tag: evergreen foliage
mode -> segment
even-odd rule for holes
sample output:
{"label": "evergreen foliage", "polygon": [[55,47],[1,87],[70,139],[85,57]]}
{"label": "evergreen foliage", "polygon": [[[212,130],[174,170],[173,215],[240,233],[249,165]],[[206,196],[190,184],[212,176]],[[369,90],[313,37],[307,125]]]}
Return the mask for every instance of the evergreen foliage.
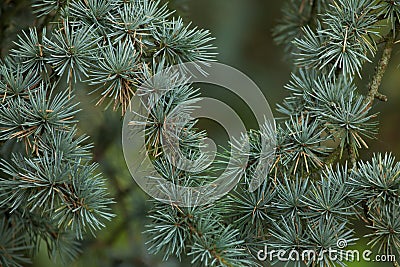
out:
{"label": "evergreen foliage", "polygon": [[[345,256],[343,248],[338,245],[338,240],[346,240],[348,245],[354,244],[360,236],[353,227],[354,219],[364,223],[372,230],[366,237],[370,240],[369,244],[383,254],[399,254],[397,222],[399,197],[398,164],[390,154],[378,154],[369,162],[358,161],[360,150],[367,148],[369,140],[376,138],[378,131],[377,114],[371,110],[374,99],[386,100],[378,91],[391,52],[391,48],[396,40],[398,28],[397,1],[372,1],[356,0],[322,1],[315,0],[305,1],[289,0],[283,7],[283,18],[274,31],[275,40],[289,51],[295,67],[290,81],[286,87],[290,94],[277,108],[284,116],[277,120],[275,164],[261,187],[253,193],[247,191],[249,181],[256,176],[250,165],[235,189],[212,207],[205,207],[208,212],[207,216],[202,214],[204,208],[192,209],[189,217],[179,215],[179,207],[170,206],[174,213],[163,211],[156,205],[150,216],[152,223],[148,226],[154,253],[163,252],[166,258],[172,255],[180,257],[186,254],[193,257],[193,266],[260,266],[268,263],[277,264],[278,260],[262,262],[257,258],[257,253],[264,245],[290,252],[294,250],[300,253],[310,249],[319,256],[303,262],[288,262],[287,266],[343,266],[354,259]],[[385,43],[384,51],[366,97],[357,89],[357,79],[363,76],[363,66],[379,53],[381,43]],[[257,131],[251,130],[248,134],[250,142],[250,163],[261,159],[259,147],[263,145]],[[222,230],[219,234],[207,234],[202,232],[198,217],[203,218],[211,228],[217,223]],[[230,231],[230,237],[237,241],[226,241],[222,254],[220,240],[225,238],[226,231]],[[337,250],[337,260],[333,260],[323,251],[329,248]],[[182,223],[183,218],[194,218],[191,224]],[[199,244],[198,236],[203,238],[203,245]],[[244,254],[237,254],[237,249],[243,249]],[[168,238],[164,238],[156,239],[160,234]],[[180,101],[177,95],[174,101]]]}
{"label": "evergreen foliage", "polygon": [[[376,154],[369,162],[358,160],[360,152],[377,133],[377,115],[372,110],[373,99],[386,100],[379,88],[400,29],[400,5],[399,1],[373,0],[288,0],[282,11],[283,19],[274,31],[275,40],[288,51],[294,65],[291,80],[286,87],[290,94],[277,109],[284,116],[277,120],[276,140],[277,144],[274,165],[259,188],[253,192],[248,191],[250,181],[260,173],[253,166],[263,160],[263,139],[271,133],[267,125],[247,133],[250,141],[250,163],[246,168],[242,179],[232,192],[212,205],[185,209],[176,205],[154,202],[146,232],[150,253],[162,253],[164,259],[189,257],[193,266],[261,266],[268,263],[257,260],[257,253],[265,245],[290,252],[312,250],[319,256],[304,262],[289,262],[288,266],[342,266],[353,259],[341,258],[335,261],[322,252],[329,247],[343,253],[337,242],[342,239],[353,245],[358,238],[352,222],[359,219],[369,227],[369,244],[383,254],[400,254],[400,201],[400,165],[391,154]],[[67,0],[63,1],[37,0],[32,5],[38,17],[53,22],[20,34],[10,55],[2,60],[0,68],[0,130],[1,152],[0,201],[0,266],[23,266],[38,249],[40,242],[46,243],[50,257],[72,260],[80,253],[79,242],[88,231],[93,234],[114,216],[111,210],[112,199],[107,192],[105,182],[93,160],[88,136],[78,134],[75,116],[79,110],[74,98],[79,83],[95,88],[89,92],[100,106],[103,102],[124,114],[141,83],[164,68],[181,62],[214,60],[215,53],[210,32],[188,25],[157,0]],[[163,149],[159,136],[173,134],[162,124],[178,104],[188,110],[194,108],[199,97],[198,91],[183,80],[169,78],[153,86],[169,88],[167,94],[149,104],[150,116],[134,122],[146,125],[146,147],[159,174],[179,185],[199,186],[212,180],[225,166],[226,153],[222,155],[220,163],[205,171],[191,172],[182,170],[170,162]],[[207,134],[196,129],[196,120],[191,119],[179,135],[180,146],[189,160],[199,160],[199,145]],[[363,77],[363,66],[374,58],[381,49],[382,53],[365,97],[357,88],[357,77]]]}
{"label": "evergreen foliage", "polygon": [[190,60],[205,60],[214,57],[208,31],[197,29],[172,16],[172,12],[158,1],[143,0],[131,1],[92,0],[86,1],[57,1],[37,0],[31,5],[42,23],[38,28],[32,28],[19,34],[14,47],[2,61],[0,67],[0,89],[1,93],[0,120],[2,152],[0,188],[0,243],[0,266],[23,266],[38,251],[41,243],[45,243],[52,259],[60,258],[66,262],[77,257],[80,251],[79,240],[83,239],[88,232],[94,235],[96,231],[105,227],[105,223],[114,217],[111,207],[113,201],[106,189],[106,181],[99,172],[91,154],[92,147],[87,136],[78,133],[76,115],[80,111],[74,95],[81,82],[95,89],[89,92],[98,98],[97,106],[105,102],[124,114],[137,87],[144,78],[154,72],[150,66],[164,66]]}

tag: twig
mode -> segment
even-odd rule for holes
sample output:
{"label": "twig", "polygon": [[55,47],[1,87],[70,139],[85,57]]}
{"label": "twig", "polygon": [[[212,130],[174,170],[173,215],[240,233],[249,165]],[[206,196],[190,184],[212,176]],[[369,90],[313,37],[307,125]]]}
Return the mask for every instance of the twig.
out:
{"label": "twig", "polygon": [[394,37],[390,34],[389,34],[381,57],[376,68],[375,73],[371,81],[368,94],[365,100],[364,99],[364,103],[369,109],[373,103],[375,98],[386,102],[388,97],[378,92],[384,75],[387,69],[387,67],[391,58],[393,49],[394,41]]}
{"label": "twig", "polygon": [[352,169],[355,169],[356,168],[357,160],[357,154],[353,146],[351,145],[353,144],[349,144],[347,148],[348,148],[348,153]]}

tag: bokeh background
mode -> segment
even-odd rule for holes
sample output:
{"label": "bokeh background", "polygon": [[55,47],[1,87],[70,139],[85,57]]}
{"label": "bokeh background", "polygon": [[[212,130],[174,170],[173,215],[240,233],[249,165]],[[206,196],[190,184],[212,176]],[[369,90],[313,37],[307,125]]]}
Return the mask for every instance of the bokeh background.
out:
{"label": "bokeh background", "polygon": [[[78,261],[69,265],[91,267],[99,266],[166,267],[191,266],[189,261],[184,260],[180,263],[173,259],[163,263],[160,256],[149,255],[147,251],[145,230],[146,214],[151,207],[147,196],[135,184],[129,173],[124,161],[121,144],[121,132],[122,120],[119,112],[115,113],[110,110],[104,111],[102,107],[94,107],[94,96],[87,96],[88,88],[82,85],[77,92],[81,110],[79,116],[80,130],[91,136],[91,141],[95,144],[94,157],[100,165],[100,169],[108,181],[108,186],[117,203],[113,206],[117,217],[111,222],[107,224],[107,228],[97,233],[97,239],[89,238],[83,242],[81,256]],[[282,87],[290,80],[291,64],[285,60],[283,49],[274,44],[271,32],[281,15],[280,9],[283,1],[248,0],[176,0],[166,1],[171,8],[179,10],[176,14],[184,17],[186,21],[193,21],[193,25],[209,29],[216,38],[215,44],[218,48],[218,61],[237,68],[254,80],[263,91],[273,109],[289,93]],[[362,151],[361,158],[368,159],[375,152],[391,152],[400,160],[400,71],[397,67],[400,63],[399,43],[395,50],[393,59],[383,81],[381,92],[388,96],[389,101],[385,103],[375,102],[374,111],[379,112],[380,130],[378,138],[370,143],[370,149]],[[0,41],[2,58],[6,55],[16,37],[16,33],[36,23],[29,0],[0,0],[0,6],[9,6],[1,9],[0,20]],[[201,90],[204,95],[216,97],[233,107],[243,119],[248,121],[247,125],[251,127],[251,111],[237,98],[221,88],[201,86]],[[36,267],[50,267],[63,266],[48,261],[44,244],[32,265]],[[207,129],[212,137],[218,139],[218,143],[224,144],[223,131],[211,123],[205,122],[200,125]],[[368,80],[374,68],[374,63],[365,65],[366,74],[363,80],[359,81],[361,91],[365,93]],[[349,266],[393,266],[384,264],[361,262]],[[358,236],[369,230],[355,222]],[[355,246],[360,249],[366,248],[367,240],[361,239]],[[281,115],[273,111],[277,117]]]}

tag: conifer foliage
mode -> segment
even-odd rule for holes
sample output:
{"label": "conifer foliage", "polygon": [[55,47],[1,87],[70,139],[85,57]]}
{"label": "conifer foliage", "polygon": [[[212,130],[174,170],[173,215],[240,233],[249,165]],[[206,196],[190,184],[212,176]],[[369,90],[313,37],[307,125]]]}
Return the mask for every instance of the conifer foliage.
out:
{"label": "conifer foliage", "polygon": [[[277,259],[261,261],[257,254],[267,245],[270,249],[301,252],[312,249],[318,257],[302,261],[290,261],[287,266],[343,266],[352,259],[344,257],[331,258],[324,250],[336,249],[338,256],[343,254],[339,239],[353,245],[359,237],[353,223],[356,219],[371,229],[366,236],[370,245],[383,254],[400,254],[400,165],[391,153],[377,154],[369,161],[359,161],[359,154],[378,133],[377,115],[371,107],[375,100],[388,100],[378,91],[399,34],[400,1],[383,0],[286,0],[282,12],[282,19],[273,32],[275,40],[287,50],[294,65],[292,76],[286,87],[290,94],[276,109],[284,116],[276,121],[276,132],[272,133],[268,125],[247,132],[250,142],[250,162],[234,190],[213,204],[189,208],[154,201],[146,232],[150,252],[164,257],[189,258],[193,266],[261,266],[278,263]],[[215,52],[210,33],[186,23],[158,1],[148,0],[34,0],[32,6],[42,25],[19,34],[14,47],[0,64],[0,138],[1,144],[0,191],[0,266],[24,266],[37,251],[40,243],[46,244],[52,259],[74,260],[79,254],[79,243],[88,232],[93,234],[114,217],[112,210],[113,201],[92,157],[89,137],[79,133],[75,116],[80,110],[74,98],[76,91],[88,87],[95,103],[125,114],[130,106],[130,101],[142,82],[166,67],[185,62],[214,60]],[[160,85],[168,87],[168,92],[149,108],[149,117],[145,118],[146,132],[146,147],[159,175],[179,185],[198,186],[210,182],[226,165],[227,152],[220,157],[222,161],[205,171],[191,172],[176,167],[164,153],[160,138],[168,128],[161,125],[178,104],[188,110],[194,108],[199,97],[199,92],[184,80],[167,78]],[[257,174],[253,164],[262,162],[263,138],[271,134],[276,137],[275,157],[273,166],[260,187],[252,193],[248,191],[249,183]],[[196,129],[196,120],[190,120],[179,134],[179,144],[186,158],[194,161],[200,159],[199,145],[207,133]],[[380,55],[367,95],[362,95],[357,87],[357,77],[363,77],[363,66]]]}
{"label": "conifer foliage", "polygon": [[158,1],[144,0],[121,1],[101,0],[54,1],[38,0],[33,2],[32,7],[42,24],[19,34],[13,49],[0,63],[0,87],[1,95],[0,118],[1,139],[0,212],[0,266],[24,266],[39,249],[41,243],[46,244],[51,258],[66,261],[76,258],[80,251],[79,242],[88,233],[94,234],[115,216],[111,209],[114,202],[107,191],[105,181],[92,159],[90,137],[78,133],[76,115],[80,110],[74,96],[77,89],[90,86],[96,105],[112,106],[114,110],[118,109],[124,114],[140,80],[151,74],[153,65],[174,64],[191,60],[206,60],[212,57],[209,31],[197,29],[172,16],[172,12]]}
{"label": "conifer foliage", "polygon": [[[377,115],[372,108],[374,100],[387,101],[386,97],[378,91],[398,37],[400,10],[398,1],[336,0],[287,0],[282,10],[282,19],[272,32],[276,42],[289,52],[294,67],[291,79],[285,87],[291,94],[276,108],[283,116],[277,120],[275,162],[261,187],[253,192],[248,192],[249,181],[256,177],[252,163],[248,165],[241,181],[233,191],[213,205],[189,209],[167,204],[156,203],[150,217],[153,221],[148,227],[150,252],[163,254],[165,258],[190,256],[194,266],[268,266],[280,263],[276,256],[265,255],[265,261],[260,260],[258,252],[268,246],[269,250],[280,250],[297,255],[311,251],[318,256],[286,262],[287,266],[343,266],[355,259],[346,256],[343,240],[349,245],[355,244],[361,236],[354,227],[354,222],[366,225],[370,230],[366,236],[369,246],[386,255],[398,255],[400,251],[398,222],[399,210],[399,164],[392,154],[375,154],[370,161],[359,161],[360,150],[368,148],[369,140],[376,138],[378,131]],[[263,130],[250,130],[248,134],[250,142],[250,162],[254,163],[262,158]],[[364,77],[363,68],[366,63],[370,63],[379,54],[377,66],[368,88],[368,95],[363,95],[357,87],[357,80]],[[165,163],[169,172],[159,172],[167,178],[177,171],[170,163]],[[180,173],[178,180],[184,184],[189,178],[188,173]],[[324,253],[329,249],[336,251],[334,256]],[[214,174],[210,172],[205,176],[210,177]],[[395,260],[392,265],[399,266]]]}

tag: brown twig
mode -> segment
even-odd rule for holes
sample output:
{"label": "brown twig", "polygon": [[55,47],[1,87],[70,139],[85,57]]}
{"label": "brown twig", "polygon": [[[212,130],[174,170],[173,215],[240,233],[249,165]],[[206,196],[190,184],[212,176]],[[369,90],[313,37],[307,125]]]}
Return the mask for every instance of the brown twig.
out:
{"label": "brown twig", "polygon": [[348,153],[352,169],[355,169],[356,168],[357,160],[357,154],[353,146],[351,145],[353,144],[349,144],[347,148],[348,148]]}
{"label": "brown twig", "polygon": [[387,102],[387,97],[379,92],[379,89],[382,82],[383,77],[386,71],[391,58],[393,49],[394,41],[394,37],[390,34],[389,34],[384,48],[382,54],[381,59],[380,59],[376,68],[375,73],[373,77],[369,86],[369,91],[364,103],[368,109],[371,107],[373,103],[375,98]]}

